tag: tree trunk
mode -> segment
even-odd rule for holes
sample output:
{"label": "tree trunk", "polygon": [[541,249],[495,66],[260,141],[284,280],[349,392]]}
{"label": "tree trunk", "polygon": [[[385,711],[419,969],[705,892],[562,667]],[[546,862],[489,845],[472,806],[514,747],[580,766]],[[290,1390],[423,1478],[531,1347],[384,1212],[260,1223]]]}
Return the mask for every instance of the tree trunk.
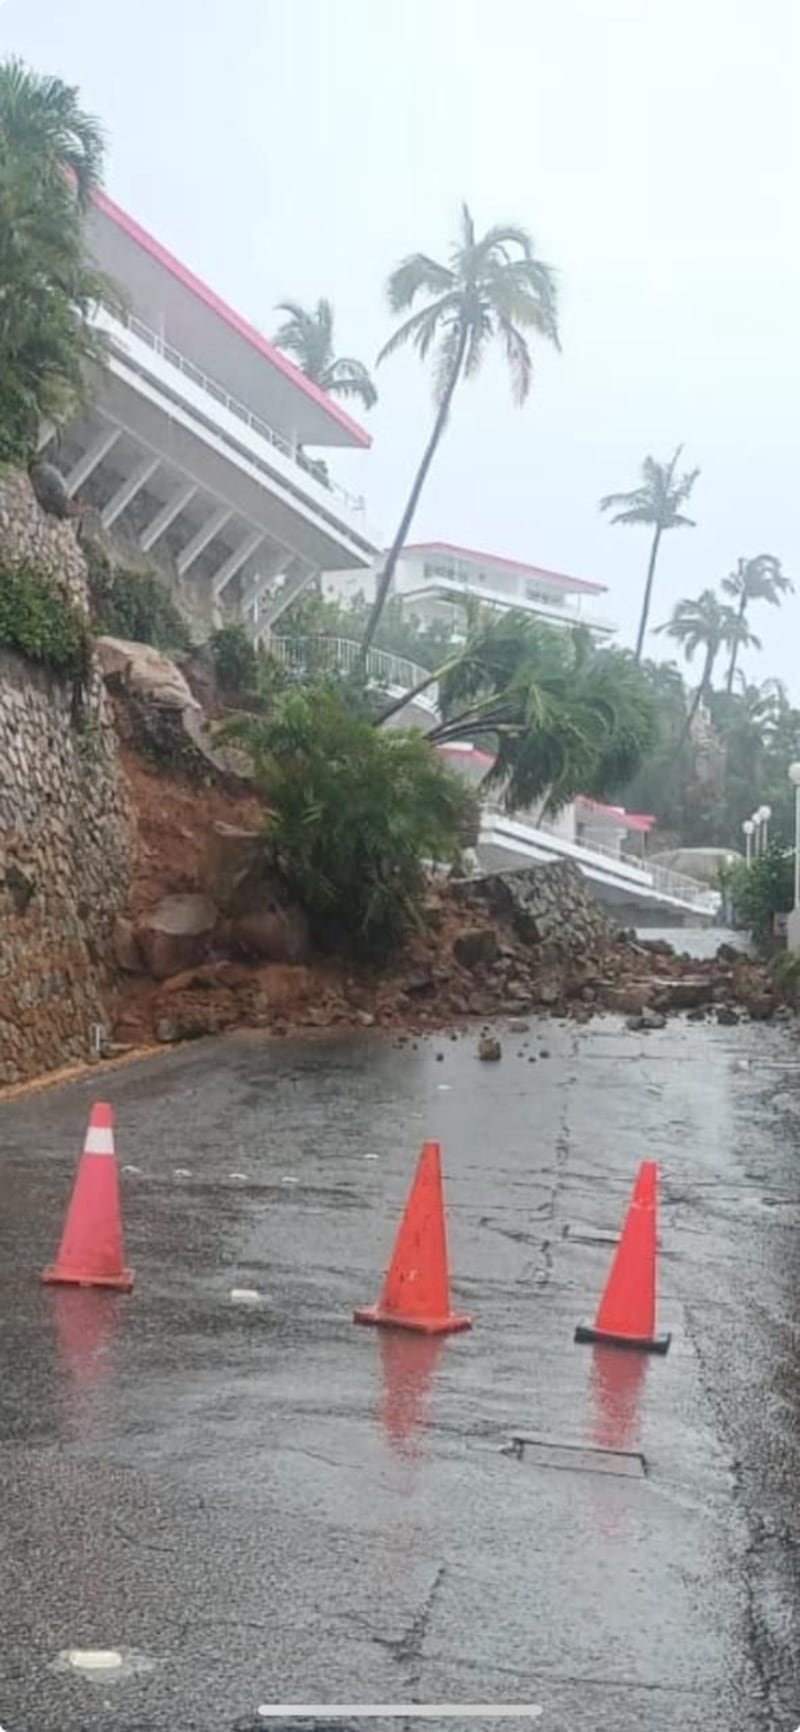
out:
{"label": "tree trunk", "polygon": [[430,438],[426,447],[395,537],[377,584],[375,599],[368,620],[361,646],[358,665],[363,668],[386,600],[399,557],[411,526],[428,472],[446,424],[453,395],[460,376],[466,351],[468,333],[465,326],[461,332],[453,367],[437,412]]}
{"label": "tree trunk", "polygon": [[393,700],[375,719],[375,726],[379,727],[395,714],[422,694],[433,684],[437,682],[458,665],[462,658],[460,654],[440,666],[438,670],[427,674],[425,678],[403,693],[401,697]]}
{"label": "tree trunk", "polygon": [[635,650],[635,662],[640,662],[643,650],[651,604],[656,565],[661,538],[663,531],[661,525],[657,525],[654,534],[649,560],[644,594]]}
{"label": "tree trunk", "polygon": [[688,713],[683,736],[684,740],[690,736],[692,727],[702,700],[710,687],[716,653],[716,648],[709,645],[706,654],[705,662],[701,679],[695,692],[691,707]]}
{"label": "tree trunk", "polygon": [[[738,634],[733,643],[726,685],[727,695],[731,696],[740,645],[740,639]],[[740,629],[744,621],[747,603],[747,596],[745,591],[743,590],[740,600],[738,612],[738,622]]]}

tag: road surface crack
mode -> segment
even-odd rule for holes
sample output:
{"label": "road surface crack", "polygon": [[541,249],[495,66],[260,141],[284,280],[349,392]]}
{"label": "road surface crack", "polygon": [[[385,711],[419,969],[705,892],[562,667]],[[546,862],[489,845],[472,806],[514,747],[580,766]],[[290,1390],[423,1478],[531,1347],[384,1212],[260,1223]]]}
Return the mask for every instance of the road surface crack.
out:
{"label": "road surface crack", "polygon": [[423,1656],[423,1647],[428,1634],[437,1598],[447,1573],[446,1567],[443,1563],[438,1569],[423,1601],[404,1633],[400,1637],[389,1638],[373,1634],[372,1639],[376,1644],[386,1649],[398,1664],[407,1668],[406,1686],[412,1691],[419,1683]]}

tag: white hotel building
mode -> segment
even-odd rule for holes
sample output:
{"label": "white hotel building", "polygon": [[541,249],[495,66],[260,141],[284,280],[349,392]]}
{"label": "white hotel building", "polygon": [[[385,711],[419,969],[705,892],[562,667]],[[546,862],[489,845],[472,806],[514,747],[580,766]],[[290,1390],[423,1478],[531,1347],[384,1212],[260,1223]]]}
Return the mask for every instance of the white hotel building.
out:
{"label": "white hotel building", "polygon": [[369,434],[103,192],[96,193],[89,217],[89,241],[94,260],[125,295],[125,312],[97,311],[96,322],[108,339],[108,361],[92,385],[89,409],[47,451],[65,476],[70,493],[97,508],[104,528],[132,544],[175,579],[190,612],[205,618],[243,618],[262,631],[272,624],[297,592],[322,571],[370,569],[378,547],[366,524],[364,502],[330,482],[306,454],[342,447],[369,447]]}
{"label": "white hotel building", "polygon": [[[470,599],[493,611],[518,610],[558,626],[586,625],[598,639],[610,637],[617,627],[594,603],[607,592],[604,585],[581,578],[572,577],[521,561],[439,541],[407,544],[398,560],[391,593],[403,600],[404,609],[425,624],[441,623],[450,626],[456,641],[464,629],[463,601]],[[362,592],[369,597],[374,593],[375,577],[381,563],[380,557],[366,582],[362,573],[326,573],[325,593],[342,597]]]}

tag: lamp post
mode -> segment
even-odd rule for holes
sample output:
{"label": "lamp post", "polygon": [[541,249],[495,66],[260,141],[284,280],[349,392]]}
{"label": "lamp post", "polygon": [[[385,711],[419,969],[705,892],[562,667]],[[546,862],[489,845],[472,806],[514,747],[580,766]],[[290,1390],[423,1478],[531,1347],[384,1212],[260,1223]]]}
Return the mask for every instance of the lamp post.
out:
{"label": "lamp post", "polygon": [[746,860],[746,864],[749,868],[751,864],[752,852],[752,839],[755,826],[752,819],[748,819],[743,822],[742,827],[745,838]]}
{"label": "lamp post", "polygon": [[768,845],[768,829],[772,814],[772,808],[766,804],[761,807],[763,825],[762,838],[762,852],[766,852]]}
{"label": "lamp post", "polygon": [[796,761],[789,766],[788,775],[794,787],[795,799],[795,828],[794,851],[794,909],[795,913],[800,907],[800,762]]}

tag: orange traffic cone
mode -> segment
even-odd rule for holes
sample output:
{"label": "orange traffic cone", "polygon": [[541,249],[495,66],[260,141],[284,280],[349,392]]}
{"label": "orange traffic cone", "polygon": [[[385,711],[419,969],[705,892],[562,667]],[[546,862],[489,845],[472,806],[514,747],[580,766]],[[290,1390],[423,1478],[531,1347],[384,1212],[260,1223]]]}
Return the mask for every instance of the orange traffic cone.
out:
{"label": "orange traffic cone", "polygon": [[449,1283],[439,1143],[427,1141],[422,1148],[416,1172],[393,1248],[390,1264],[377,1306],[354,1311],[354,1322],[413,1330],[432,1335],[463,1331],[471,1327],[470,1317],[451,1313],[449,1306]]}
{"label": "orange traffic cone", "polygon": [[97,1103],[93,1106],[55,1263],[44,1271],[42,1279],[45,1283],[108,1288],[129,1292],[133,1286],[132,1276],[124,1266],[118,1191],[117,1167],[114,1151],[112,1110],[110,1105]]}
{"label": "orange traffic cone", "polygon": [[667,1353],[670,1336],[655,1337],[656,1217],[657,1167],[654,1161],[640,1163],[620,1240],[615,1252],[593,1327],[579,1325],[575,1332],[575,1342],[604,1344]]}

